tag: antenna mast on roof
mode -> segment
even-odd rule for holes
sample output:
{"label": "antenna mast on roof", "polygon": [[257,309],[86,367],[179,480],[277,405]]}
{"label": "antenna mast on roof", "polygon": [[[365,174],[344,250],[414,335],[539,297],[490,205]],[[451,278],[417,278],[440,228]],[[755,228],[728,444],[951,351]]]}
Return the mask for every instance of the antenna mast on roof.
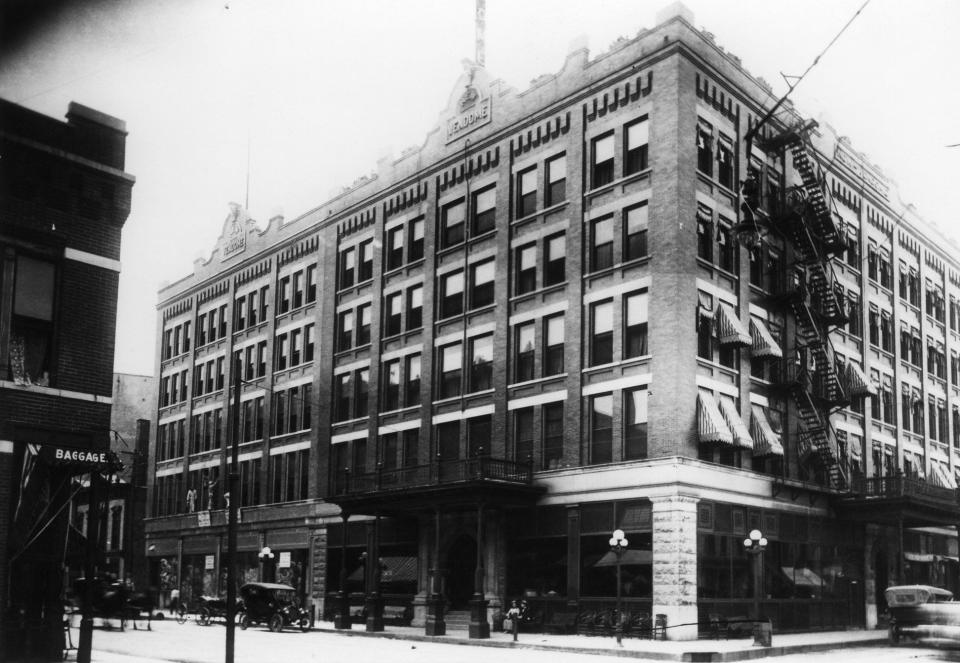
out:
{"label": "antenna mast on roof", "polygon": [[485,68],[485,0],[476,0],[475,31],[475,62],[478,67]]}

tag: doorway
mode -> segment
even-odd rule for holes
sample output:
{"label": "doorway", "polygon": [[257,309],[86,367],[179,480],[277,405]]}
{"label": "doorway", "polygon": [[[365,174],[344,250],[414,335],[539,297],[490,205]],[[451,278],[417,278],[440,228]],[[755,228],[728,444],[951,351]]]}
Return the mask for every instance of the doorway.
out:
{"label": "doorway", "polygon": [[449,546],[446,557],[446,595],[449,610],[461,610],[469,607],[469,602],[474,592],[474,579],[477,561],[476,540],[468,535],[461,535]]}

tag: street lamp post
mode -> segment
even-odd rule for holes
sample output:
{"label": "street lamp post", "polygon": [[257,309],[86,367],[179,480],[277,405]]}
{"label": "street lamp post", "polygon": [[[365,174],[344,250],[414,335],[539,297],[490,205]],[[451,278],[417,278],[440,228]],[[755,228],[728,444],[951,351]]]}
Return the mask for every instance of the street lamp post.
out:
{"label": "street lamp post", "polygon": [[609,541],[609,545],[616,558],[616,618],[615,627],[616,641],[618,645],[622,646],[623,628],[623,622],[621,588],[621,559],[628,546],[628,541],[625,537],[625,533],[620,529],[615,529]]}
{"label": "street lamp post", "polygon": [[760,556],[768,546],[768,541],[758,529],[753,529],[743,541],[744,550],[752,560],[752,566],[754,574],[753,603],[753,618],[755,622],[754,634],[755,638],[755,645],[770,646],[769,632],[765,638],[761,636],[761,628],[757,623],[760,618],[759,603],[761,592],[762,577],[760,563]]}

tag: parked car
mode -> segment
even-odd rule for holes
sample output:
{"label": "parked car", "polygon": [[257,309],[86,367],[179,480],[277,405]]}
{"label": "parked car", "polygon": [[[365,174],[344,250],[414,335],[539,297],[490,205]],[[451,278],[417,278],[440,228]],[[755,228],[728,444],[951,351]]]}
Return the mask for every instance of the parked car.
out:
{"label": "parked car", "polygon": [[891,644],[896,644],[904,637],[917,638],[927,637],[960,640],[960,602],[953,601],[953,593],[941,588],[924,585],[891,586],[885,590],[885,597],[890,613],[889,637]]}
{"label": "parked car", "polygon": [[245,629],[251,624],[266,624],[272,632],[279,632],[285,627],[297,627],[306,632],[312,627],[309,611],[299,605],[294,588],[286,584],[270,583],[247,583],[240,588],[240,594],[243,601],[243,608],[237,619],[241,629]]}

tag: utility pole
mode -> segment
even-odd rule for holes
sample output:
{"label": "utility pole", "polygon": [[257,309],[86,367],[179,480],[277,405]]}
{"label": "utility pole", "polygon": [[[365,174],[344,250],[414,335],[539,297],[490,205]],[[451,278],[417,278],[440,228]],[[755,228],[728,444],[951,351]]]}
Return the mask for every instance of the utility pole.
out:
{"label": "utility pole", "polygon": [[93,581],[99,538],[99,518],[97,514],[99,474],[98,469],[91,469],[88,498],[87,529],[82,607],[77,654],[77,663],[90,663],[92,648],[93,612],[94,585]]}
{"label": "utility pole", "polygon": [[236,561],[238,514],[238,501],[240,497],[238,489],[239,477],[238,455],[239,442],[241,365],[239,358],[232,369],[233,394],[229,424],[229,438],[231,446],[231,459],[228,474],[228,541],[226,561],[227,567],[227,613],[225,659],[226,663],[233,663],[236,620]]}

